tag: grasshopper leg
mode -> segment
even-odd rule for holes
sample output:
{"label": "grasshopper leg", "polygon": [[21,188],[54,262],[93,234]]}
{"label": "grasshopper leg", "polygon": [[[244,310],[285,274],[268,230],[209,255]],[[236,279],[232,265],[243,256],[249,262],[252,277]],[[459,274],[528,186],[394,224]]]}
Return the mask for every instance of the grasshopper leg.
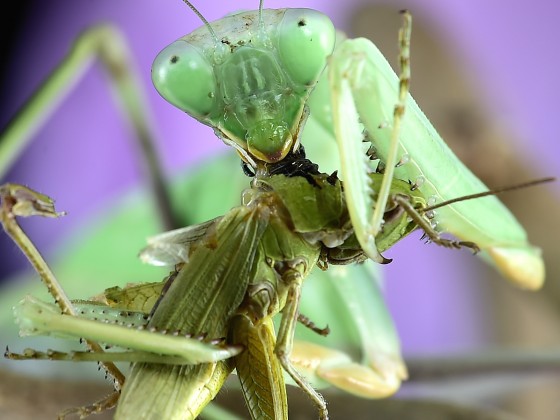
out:
{"label": "grasshopper leg", "polygon": [[463,247],[471,249],[476,255],[481,249],[474,242],[466,241],[452,240],[444,238],[431,226],[429,221],[418,212],[411,204],[407,196],[395,194],[392,199],[400,206],[401,206],[420,228],[424,231],[426,236],[433,242],[441,246],[458,249]]}
{"label": "grasshopper leg", "polygon": [[[17,222],[16,216],[26,217],[39,215],[45,217],[59,217],[64,213],[57,213],[54,208],[54,201],[49,197],[23,186],[15,184],[5,184],[0,187],[0,220],[5,231],[20,248],[42,279],[63,314],[76,316],[76,311],[49,267],[37,249],[21,228]],[[108,376],[112,378],[116,391],[120,390],[124,381],[124,374],[112,363],[104,361],[101,365],[106,372]],[[90,350],[102,353],[103,351],[100,345],[93,341],[85,340]]]}
{"label": "grasshopper leg", "polygon": [[[38,273],[57,303],[61,311],[68,315],[76,315],[74,308],[50,269],[34,245],[21,228],[17,222],[16,217],[26,217],[39,215],[45,217],[58,217],[64,214],[55,212],[53,200],[49,197],[17,184],[5,184],[0,187],[0,220],[5,231],[21,249]],[[93,413],[97,413],[116,406],[124,380],[124,376],[116,366],[110,362],[99,363],[114,382],[115,391],[105,398],[89,406],[70,409],[60,413],[58,419],[64,419],[67,415],[77,413],[82,419]],[[98,343],[86,340],[86,344],[93,352],[104,352]]]}
{"label": "grasshopper leg", "polygon": [[274,328],[271,318],[265,318],[254,324],[248,315],[237,315],[232,321],[230,331],[231,337],[234,343],[243,345],[246,349],[235,357],[236,370],[247,406],[253,419],[272,418],[279,420],[288,418],[288,413],[286,389],[281,365],[274,352]]}
{"label": "grasshopper leg", "polygon": [[321,419],[328,419],[328,412],[325,400],[295,368],[290,359],[293,347],[295,330],[297,323],[303,277],[297,267],[289,269],[282,275],[282,279],[288,286],[288,293],[286,305],[284,308],[276,345],[275,352],[281,364],[284,369],[304,392],[310,397],[317,407],[319,411],[319,415]]}
{"label": "grasshopper leg", "polygon": [[72,408],[65,410],[58,415],[58,420],[62,420],[71,415],[77,415],[81,419],[85,418],[93,414],[98,414],[104,411],[114,408],[117,404],[118,400],[120,396],[120,392],[115,391],[102,399],[92,404],[85,406]]}

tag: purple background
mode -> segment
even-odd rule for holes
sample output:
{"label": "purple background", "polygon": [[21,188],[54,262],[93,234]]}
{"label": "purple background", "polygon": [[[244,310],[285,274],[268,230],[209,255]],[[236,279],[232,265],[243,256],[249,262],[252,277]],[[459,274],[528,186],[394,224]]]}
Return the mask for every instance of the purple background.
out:
{"label": "purple background", "polygon": [[[459,0],[409,1],[399,5],[428,20],[463,60],[485,95],[484,99],[496,113],[496,117],[509,122],[518,134],[512,147],[526,150],[527,165],[540,165],[544,174],[557,176],[558,128],[551,118],[558,118],[556,100],[560,91],[557,73],[560,57],[558,50],[560,3],[543,0],[513,5],[511,1]],[[195,122],[162,100],[151,86],[150,69],[153,58],[167,44],[201,25],[195,15],[179,0],[152,1],[140,0],[51,0],[31,3],[31,17],[21,25],[16,52],[6,64],[0,118],[3,125],[64,55],[74,38],[89,24],[105,21],[117,23],[129,40],[154,113],[165,165],[171,172],[225,149],[209,129]],[[31,221],[27,223],[31,235],[46,252],[54,241],[109,200],[138,181],[140,171],[131,155],[135,152],[132,134],[117,112],[105,83],[105,76],[96,64],[38,134],[7,180],[30,185],[56,198],[58,207],[72,215],[55,224]],[[386,269],[388,299],[407,352],[449,351],[475,347],[484,343],[484,299],[479,295],[476,271],[479,266],[467,253],[454,253],[434,247],[423,247],[412,237],[387,254],[397,260]],[[324,11],[341,29],[347,29],[353,6],[366,3],[358,0],[344,2],[268,0],[265,7],[309,7]],[[194,3],[210,22],[232,11],[230,1],[201,2]],[[24,260],[14,246],[4,241],[1,260],[4,268]],[[236,8],[256,8],[257,1],[235,1]]]}

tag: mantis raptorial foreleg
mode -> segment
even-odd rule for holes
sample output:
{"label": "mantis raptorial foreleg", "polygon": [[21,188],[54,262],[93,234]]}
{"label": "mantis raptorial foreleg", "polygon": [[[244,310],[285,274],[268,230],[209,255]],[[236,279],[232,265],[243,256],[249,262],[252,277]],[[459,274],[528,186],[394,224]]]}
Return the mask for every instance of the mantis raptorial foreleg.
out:
{"label": "mantis raptorial foreleg", "polygon": [[[352,220],[359,241],[368,255],[382,262],[375,241],[382,224],[377,212],[382,214],[387,202],[385,186],[393,177],[413,182],[429,201],[442,202],[489,190],[453,153],[441,138],[414,100],[407,92],[410,67],[408,58],[410,30],[410,15],[405,13],[405,22],[400,37],[401,76],[397,77],[388,62],[377,48],[368,40],[360,38],[341,42],[329,60],[329,80],[331,91],[333,123],[342,163],[340,171],[345,184],[345,192]],[[504,276],[522,288],[539,289],[544,281],[545,271],[540,249],[528,242],[526,232],[504,205],[496,197],[485,197],[484,199],[453,203],[437,210],[434,218],[438,231],[447,232],[465,243],[475,243],[480,248],[482,256],[491,261]],[[363,133],[360,123],[365,127],[365,139],[370,142],[385,171],[378,201],[371,200],[367,181],[368,167],[367,161],[372,149],[367,152],[362,150]],[[403,115],[404,106],[408,111]]]}
{"label": "mantis raptorial foreleg", "polygon": [[[307,333],[305,340],[299,339],[294,341],[294,346],[290,358],[293,364],[315,387],[322,388],[329,386],[334,386],[352,394],[367,398],[383,398],[393,395],[399,388],[402,381],[407,378],[407,369],[400,353],[400,345],[391,316],[386,306],[380,286],[369,275],[373,267],[368,263],[360,265],[340,266],[332,267],[325,273],[318,273],[317,277],[306,282],[302,296],[304,300],[313,295],[313,302],[321,301],[336,309],[330,318],[320,315],[324,312],[317,306],[317,313],[312,312],[313,305],[306,305],[306,315],[329,323],[335,340],[337,321],[343,322],[346,334],[344,342],[339,343],[339,347],[361,350],[358,358],[336,349],[330,341],[331,337],[317,338]],[[355,337],[355,341],[349,341],[347,337]]]}
{"label": "mantis raptorial foreleg", "polygon": [[[401,71],[397,101],[392,115],[386,115],[379,103],[383,98],[392,96],[380,90],[385,86],[379,79],[374,62],[375,48],[369,41],[357,43],[347,40],[341,43],[330,58],[328,71],[332,102],[334,131],[338,141],[341,166],[340,172],[345,185],[345,189],[351,220],[358,239],[367,255],[374,260],[381,263],[389,262],[378,252],[375,239],[382,227],[383,217],[390,191],[394,170],[399,160],[399,137],[401,121],[405,111],[405,103],[408,93],[410,70],[409,54],[411,30],[411,14],[404,12],[404,25],[399,34]],[[391,127],[389,150],[384,161],[386,168],[384,177],[380,187],[375,189],[379,191],[377,201],[373,200],[369,177],[369,157],[362,149],[362,131],[359,122],[363,122],[368,133]]]}

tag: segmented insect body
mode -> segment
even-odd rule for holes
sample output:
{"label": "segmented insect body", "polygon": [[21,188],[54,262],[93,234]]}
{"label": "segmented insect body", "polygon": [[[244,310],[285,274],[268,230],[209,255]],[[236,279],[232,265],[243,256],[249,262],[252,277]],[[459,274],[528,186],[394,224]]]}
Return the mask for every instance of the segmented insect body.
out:
{"label": "segmented insect body", "polygon": [[[282,417],[287,408],[285,389],[280,363],[315,399],[320,398],[290,364],[289,359],[297,317],[302,283],[321,255],[322,242],[305,240],[303,233],[333,236],[339,236],[339,243],[347,234],[338,228],[345,214],[339,182],[328,183],[326,175],[312,177],[316,185],[303,178],[278,175],[262,181],[255,180],[257,186],[244,192],[244,206],[235,208],[211,224],[206,223],[198,230],[183,231],[180,236],[184,245],[187,234],[204,231],[204,239],[192,243],[181,269],[154,310],[149,327],[184,330],[216,338],[229,336],[228,344],[243,346],[244,350],[232,360],[194,366],[161,366],[143,363],[134,366],[124,388],[117,411],[117,418],[127,418],[134,412],[148,413],[146,418],[163,412],[167,418],[186,415],[195,417],[221,387],[234,366],[237,370],[248,406],[253,418],[260,418],[264,415]],[[157,240],[142,254],[160,258],[164,248],[169,262],[172,239],[165,233],[166,239]],[[296,204],[303,194],[309,201],[327,205],[330,212],[320,212],[318,207],[304,209]],[[277,346],[271,318],[281,311],[283,315]],[[138,396],[146,387],[155,391],[139,403]]]}
{"label": "segmented insect body", "polygon": [[[108,308],[102,311],[104,318],[122,317],[122,311],[141,310],[145,318],[150,313],[148,325],[138,324],[158,337],[163,335],[203,335],[210,339],[226,338],[234,359],[220,360],[224,355],[209,363],[195,363],[181,358],[179,351],[167,350],[160,363],[153,363],[159,357],[147,352],[137,340],[129,344],[132,350],[141,349],[120,396],[116,418],[128,418],[133,414],[146,418],[164,415],[168,418],[194,418],[216,394],[231,371],[236,367],[252,418],[260,418],[264,415],[283,417],[288,410],[281,367],[310,395],[320,409],[321,417],[328,416],[323,399],[300,375],[290,360],[296,324],[299,318],[299,303],[303,281],[318,262],[325,268],[329,263],[342,264],[364,261],[365,257],[352,231],[340,181],[334,177],[318,173],[301,176],[275,175],[254,179],[254,186],[243,194],[243,205],[234,208],[224,216],[199,225],[160,235],[141,254],[153,262],[178,263],[180,268],[166,282],[106,291],[98,300],[113,308],[115,315]],[[26,300],[16,310],[22,328],[26,333],[89,336],[88,320],[81,328],[68,329],[59,325],[60,314],[45,322],[45,309],[35,301]],[[387,232],[397,240],[412,229],[403,212]],[[122,345],[120,334],[113,331],[104,336],[95,335],[92,339]],[[398,362],[398,340],[382,358]],[[271,319],[280,312],[282,317],[277,341]],[[141,316],[128,314],[136,326]],[[162,297],[154,304],[153,294],[159,292]],[[90,317],[100,318],[100,307]],[[297,363],[307,364],[301,354]],[[77,306],[83,309],[87,302],[78,302]],[[157,341],[148,351],[157,351]],[[147,386],[151,391],[147,396],[144,391]],[[381,242],[391,246],[390,239]],[[242,346],[236,352],[231,346]],[[75,319],[78,325],[85,320]]]}
{"label": "segmented insect body", "polygon": [[[310,367],[305,355],[292,362],[294,331],[298,320],[318,332],[322,332],[298,314],[302,283],[315,265],[352,264],[370,258],[382,263],[387,261],[380,253],[420,226],[434,242],[447,246],[477,248],[477,241],[509,278],[527,288],[537,288],[545,276],[537,249],[528,244],[523,230],[496,198],[483,205],[454,204],[447,210],[438,210],[437,221],[461,240],[442,239],[424,212],[433,195],[441,200],[486,189],[450,152],[408,93],[410,15],[406,13],[400,39],[402,72],[400,82],[378,50],[367,40],[342,41],[334,52],[335,31],[328,17],[308,9],[264,10],[231,15],[199,29],[171,44],[158,55],[153,66],[153,83],[165,99],[213,129],[222,140],[236,149],[248,174],[255,176],[241,203],[221,217],[202,224],[159,235],[142,255],[149,261],[181,265],[162,288],[162,295],[153,308],[146,328],[150,330],[204,335],[213,340],[225,338],[225,347],[185,338],[182,353],[167,346],[167,333],[156,343],[146,330],[135,335],[123,328],[85,329],[92,321],[76,317],[69,322],[85,327],[70,331],[67,316],[47,316],[38,303],[27,299],[17,311],[25,332],[91,336],[86,338],[131,348],[135,352],[133,368],[125,383],[117,411],[117,418],[139,417],[194,418],[218,392],[228,375],[236,368],[252,418],[288,416],[282,369],[313,399],[323,419],[328,416],[325,401],[300,374],[295,366]],[[359,313],[359,328],[366,355],[365,367],[346,359],[307,346],[309,359],[322,366],[311,373],[350,392],[369,397],[382,397],[395,392],[406,375],[397,338],[389,332],[381,345],[368,336],[364,313]],[[320,107],[330,115],[325,119],[339,146],[342,183],[336,176],[323,174],[307,159],[299,141],[309,113],[307,101],[328,61],[325,83],[331,97]],[[469,212],[485,208],[497,213],[482,223]],[[367,162],[376,153],[386,173],[374,174]],[[273,332],[272,317],[282,313],[278,335]],[[362,122],[372,147],[364,154]],[[340,292],[352,304],[360,299]],[[403,168],[394,169],[399,154]],[[518,270],[519,260],[529,268]],[[503,215],[504,223],[491,222]],[[112,356],[97,356],[110,361]]]}
{"label": "segmented insect body", "polygon": [[[267,220],[257,212],[245,207],[241,207],[227,214],[215,227],[215,232],[194,247],[188,263],[173,279],[167,291],[153,312],[148,327],[170,331],[181,331],[197,334],[206,334],[213,339],[227,336],[229,319],[241,302],[250,280],[254,277],[255,264],[258,247]],[[165,418],[196,417],[209,400],[213,398],[233,368],[231,363],[224,361],[197,365],[169,366],[140,363],[134,364],[126,381],[116,414],[116,418],[130,418],[134,416],[151,418],[157,414]],[[145,389],[152,389],[147,395]],[[236,261],[245,261],[241,265]]]}

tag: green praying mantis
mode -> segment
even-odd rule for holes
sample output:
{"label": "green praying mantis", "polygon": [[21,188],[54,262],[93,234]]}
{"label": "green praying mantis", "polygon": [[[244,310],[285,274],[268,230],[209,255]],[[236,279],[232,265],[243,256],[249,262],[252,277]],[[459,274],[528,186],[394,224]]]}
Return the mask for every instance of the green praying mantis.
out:
{"label": "green praying mantis", "polygon": [[[313,327],[297,314],[302,282],[314,265],[361,262],[366,256],[380,263],[387,262],[381,253],[420,225],[432,241],[448,246],[479,249],[502,273],[524,288],[539,288],[545,273],[538,250],[528,243],[524,231],[495,197],[452,204],[439,209],[428,219],[428,202],[442,201],[487,190],[453,155],[408,94],[409,14],[401,35],[401,82],[372,43],[364,40],[342,40],[333,54],[335,31],[328,18],[317,12],[302,9],[262,10],[262,3],[258,11],[240,13],[205,26],[164,49],[154,64],[154,82],[162,96],[202,122],[213,127],[217,135],[236,150],[254,179],[241,204],[218,220],[157,237],[144,255],[158,261],[165,250],[164,263],[181,265],[170,274],[159,302],[138,309],[117,298],[117,317],[125,308],[139,324],[124,316],[115,322],[141,326],[142,331],[128,334],[129,329],[100,328],[99,335],[87,335],[93,346],[99,341],[131,348],[122,358],[136,362],[120,397],[116,394],[82,413],[107,407],[120,400],[117,416],[127,418],[139,410],[152,416],[183,417],[186,412],[194,416],[211,400],[233,368],[237,368],[252,417],[285,416],[286,400],[280,366],[313,398],[322,417],[328,416],[323,399],[298,372],[298,360],[321,360],[320,351],[309,347],[307,353],[292,349],[296,320]],[[299,143],[308,114],[315,116],[338,140],[342,184],[335,175],[327,176],[308,165]],[[85,326],[95,322],[79,317],[70,318],[30,298],[16,310],[23,330],[82,337]],[[16,215],[56,215],[50,199],[15,185],[3,188],[6,222]],[[380,396],[394,392],[405,375],[396,341],[370,359]],[[347,385],[369,371],[344,361],[323,369],[322,378],[356,393],[367,394],[359,386]],[[161,334],[161,330],[208,335],[210,342]],[[373,174],[368,161],[375,157],[384,164],[384,174]],[[433,221],[460,240],[443,239],[431,225]],[[282,310],[282,319],[276,339],[272,325],[272,317]],[[122,356],[94,354],[94,360],[116,360]],[[61,309],[68,314],[79,304],[66,302]],[[157,332],[162,342],[145,348]],[[141,389],[163,389],[147,398]],[[200,301],[200,314],[189,307]],[[54,293],[57,301],[65,301],[61,291]],[[364,136],[373,146],[363,150]],[[167,338],[178,338],[173,345],[164,344]],[[323,78],[310,98],[320,73]],[[226,346],[212,342],[225,337]],[[115,380],[122,386],[122,378],[115,372]],[[253,364],[270,368],[252,370]],[[100,318],[99,310],[93,309],[93,317]],[[132,295],[140,291],[128,288]]]}

